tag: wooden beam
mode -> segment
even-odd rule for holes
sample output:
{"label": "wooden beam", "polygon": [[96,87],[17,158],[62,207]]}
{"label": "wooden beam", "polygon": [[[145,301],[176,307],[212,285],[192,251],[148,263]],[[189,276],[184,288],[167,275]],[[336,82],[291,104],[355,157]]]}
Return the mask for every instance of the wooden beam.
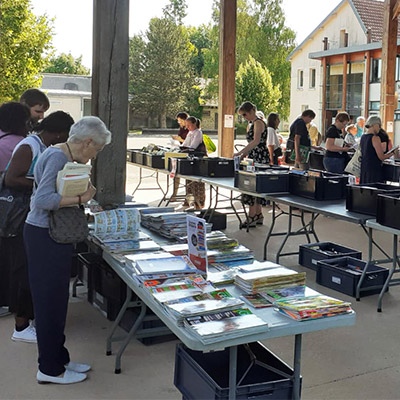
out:
{"label": "wooden beam", "polygon": [[220,19],[219,68],[219,89],[218,112],[218,152],[219,156],[228,157],[232,157],[234,146],[234,132],[235,110],[235,70],[236,59],[235,55],[236,37],[237,0],[220,0]]}
{"label": "wooden beam", "polygon": [[397,0],[393,10],[393,18],[397,18],[400,13],[400,0]]}
{"label": "wooden beam", "polygon": [[393,143],[394,127],[394,112],[396,107],[395,90],[395,73],[397,49],[397,36],[398,22],[393,13],[397,0],[385,0],[384,7],[383,33],[382,46],[382,67],[381,82],[380,105],[380,114],[382,119],[383,127],[387,132]]}
{"label": "wooden beam", "polygon": [[125,202],[126,160],[126,146],[128,127],[128,65],[129,43],[129,0],[94,0],[93,37],[92,106],[92,114],[102,119],[112,133],[112,142],[101,152],[93,163],[94,167],[93,180],[97,189],[96,200],[103,206],[111,205],[115,206]]}
{"label": "wooden beam", "polygon": [[321,125],[320,129],[321,131],[322,137],[324,137],[326,130],[326,100],[327,80],[327,59],[325,56],[322,60],[322,78],[321,76],[322,82],[322,106]]}
{"label": "wooden beam", "polygon": [[347,56],[348,55],[344,54],[342,59],[343,65],[343,77],[342,96],[342,110],[345,111],[346,111],[347,95]]}
{"label": "wooden beam", "polygon": [[365,55],[365,64],[366,62],[365,69],[365,87],[364,108],[364,118],[366,119],[368,118],[369,102],[370,78],[371,58],[371,52],[367,51]]}

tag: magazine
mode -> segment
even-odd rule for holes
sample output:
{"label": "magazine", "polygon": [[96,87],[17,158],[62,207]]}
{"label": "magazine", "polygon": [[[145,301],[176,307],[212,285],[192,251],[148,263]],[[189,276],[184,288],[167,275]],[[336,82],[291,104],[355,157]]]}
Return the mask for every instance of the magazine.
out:
{"label": "magazine", "polygon": [[262,293],[262,296],[272,303],[273,302],[282,300],[295,297],[307,297],[320,295],[320,293],[304,285],[299,285],[301,286],[297,286],[285,288],[273,289],[267,290]]}
{"label": "magazine", "polygon": [[191,262],[188,257],[184,256],[178,257],[157,258],[144,260],[137,260],[135,268],[139,274],[149,274],[153,273],[155,274],[171,272],[189,273],[193,273],[197,271],[194,266]]}
{"label": "magazine", "polygon": [[111,210],[101,212],[94,214],[95,226],[94,232],[96,235],[107,234],[124,233],[137,232],[140,227],[140,214],[138,209],[134,208],[123,208],[119,209]]}
{"label": "magazine", "polygon": [[56,182],[57,192],[63,196],[72,196],[70,197],[81,195],[87,191],[90,179],[91,165],[85,164],[81,164],[73,162],[67,162],[62,170],[58,172]]}
{"label": "magazine", "polygon": [[257,309],[260,308],[272,307],[274,305],[269,301],[268,301],[263,295],[259,293],[254,293],[256,294],[245,294],[241,296],[246,303]]}

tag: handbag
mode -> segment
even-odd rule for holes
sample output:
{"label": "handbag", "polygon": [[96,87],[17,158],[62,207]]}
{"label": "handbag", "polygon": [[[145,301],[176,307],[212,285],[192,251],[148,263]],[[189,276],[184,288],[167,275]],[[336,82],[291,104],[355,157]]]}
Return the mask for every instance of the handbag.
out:
{"label": "handbag", "polygon": [[50,211],[49,230],[49,235],[55,242],[63,244],[71,244],[84,241],[88,235],[89,229],[83,207],[78,207],[75,206],[71,207],[63,207],[56,210]]}
{"label": "handbag", "polygon": [[350,160],[345,168],[345,172],[346,172],[353,175],[357,177],[360,177],[361,173],[361,163],[362,155],[360,146],[359,146],[353,156],[351,160]]}
{"label": "handbag", "polygon": [[25,220],[29,211],[31,191],[19,191],[5,186],[4,183],[6,173],[5,171],[0,174],[0,236],[5,238],[14,237],[21,233],[22,231]]}
{"label": "handbag", "polygon": [[279,147],[275,149],[274,152],[274,156],[277,157],[281,157],[283,154],[281,147]]}
{"label": "handbag", "polygon": [[[309,162],[309,158],[311,149],[309,146],[300,145],[299,148],[301,160],[301,164],[305,164]],[[291,153],[290,158],[294,163],[296,158],[296,153],[294,149],[293,149]]]}

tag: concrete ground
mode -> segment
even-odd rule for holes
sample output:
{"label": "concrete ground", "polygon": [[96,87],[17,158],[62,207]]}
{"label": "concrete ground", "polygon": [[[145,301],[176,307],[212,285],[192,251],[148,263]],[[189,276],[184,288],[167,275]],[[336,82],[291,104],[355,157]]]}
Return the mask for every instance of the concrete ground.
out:
{"label": "concrete ground", "polygon": [[[89,362],[93,367],[88,380],[80,384],[67,386],[49,385],[38,385],[35,380],[37,351],[34,345],[12,342],[10,338],[13,327],[13,317],[0,317],[0,399],[180,399],[181,395],[173,385],[175,341],[146,346],[135,340],[130,343],[122,359],[122,374],[114,375],[114,357],[105,356],[105,341],[110,324],[101,313],[86,301],[85,288],[80,288],[77,299],[71,299],[66,330],[67,344],[73,360]],[[383,313],[376,313],[378,295],[364,297],[359,303],[353,298],[315,284],[315,272],[298,265],[297,256],[282,258],[282,264],[300,271],[306,271],[308,285],[326,294],[350,301],[357,314],[356,325],[303,335],[302,367],[303,383],[302,398],[308,400],[359,399],[400,399],[400,347],[399,343],[400,311],[400,287],[394,287],[384,296]],[[321,240],[337,242],[362,251],[364,260],[367,255],[367,237],[359,226],[320,216],[315,226]],[[270,207],[264,207],[264,226],[253,229],[248,233],[239,229],[235,216],[229,217],[226,233],[255,251],[256,259],[261,259],[263,242],[270,222]],[[293,358],[294,337],[284,337],[263,342],[281,358],[291,365]],[[134,200],[149,202],[160,199],[160,191],[136,191]],[[166,143],[167,139],[137,137],[129,139],[129,148],[137,148],[148,142]],[[127,193],[131,193],[138,179],[138,168],[128,165]],[[381,234],[376,237],[386,250],[390,250],[391,236]],[[271,243],[268,259],[273,260],[281,240],[274,238]],[[290,242],[288,249],[294,250],[305,241],[300,237]],[[286,221],[282,216],[282,229]],[[146,185],[152,186],[150,178]]]}

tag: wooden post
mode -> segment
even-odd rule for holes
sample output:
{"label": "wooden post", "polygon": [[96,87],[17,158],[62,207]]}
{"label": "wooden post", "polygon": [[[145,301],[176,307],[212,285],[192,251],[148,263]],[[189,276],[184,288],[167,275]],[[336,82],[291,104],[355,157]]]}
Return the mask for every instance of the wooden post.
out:
{"label": "wooden post", "polygon": [[93,182],[97,189],[96,200],[103,206],[125,203],[126,160],[126,146],[128,127],[128,76],[129,42],[129,0],[94,0],[93,37],[92,103],[92,115],[100,117],[112,133],[112,142],[104,148],[93,163],[94,167]]}
{"label": "wooden post", "polygon": [[383,33],[382,46],[382,67],[381,82],[380,105],[380,112],[383,127],[387,132],[393,143],[394,129],[394,112],[396,108],[395,89],[395,73],[397,49],[397,28],[398,24],[397,17],[394,17],[394,8],[396,4],[396,0],[385,0],[384,7]]}
{"label": "wooden post", "polygon": [[327,72],[327,59],[325,56],[322,60],[322,78],[321,76],[322,84],[322,102],[321,119],[322,119],[320,128],[322,137],[324,137],[326,130],[326,102],[327,80],[328,79]]}
{"label": "wooden post", "polygon": [[220,32],[219,55],[219,89],[218,112],[218,156],[231,157],[234,151],[234,133],[235,111],[235,67],[236,59],[235,55],[236,33],[237,0],[220,0]]}
{"label": "wooden post", "polygon": [[345,53],[343,56],[343,77],[342,96],[342,108],[340,108],[344,111],[346,111],[346,107],[347,93],[347,56]]}
{"label": "wooden post", "polygon": [[365,91],[364,104],[365,102],[364,109],[364,118],[366,119],[368,118],[369,102],[369,94],[370,78],[371,58],[371,52],[367,50],[365,58],[366,67],[365,65],[365,76],[366,74],[365,81]]}

